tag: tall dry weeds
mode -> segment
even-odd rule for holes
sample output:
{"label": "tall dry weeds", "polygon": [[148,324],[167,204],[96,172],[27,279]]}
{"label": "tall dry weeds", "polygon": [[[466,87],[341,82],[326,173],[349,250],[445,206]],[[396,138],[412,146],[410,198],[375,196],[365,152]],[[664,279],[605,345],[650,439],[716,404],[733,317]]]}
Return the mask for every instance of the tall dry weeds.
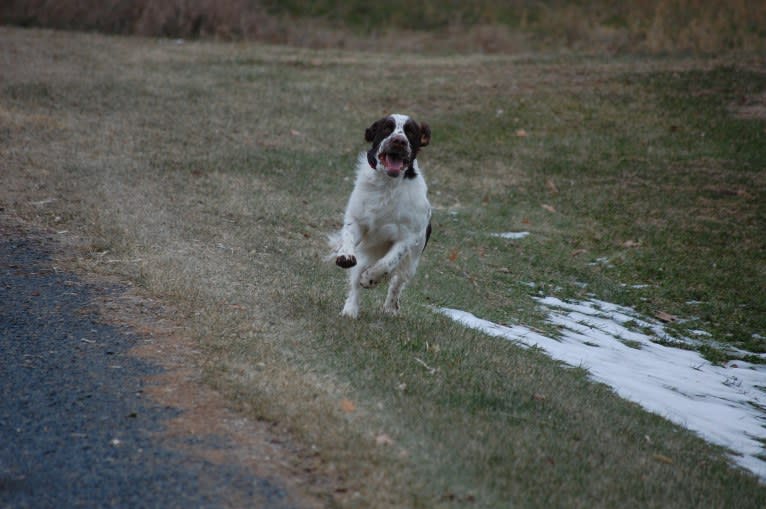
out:
{"label": "tall dry weeds", "polygon": [[322,16],[311,18],[318,8],[311,2],[292,1],[289,5],[265,0],[9,0],[0,5],[0,24],[7,24],[165,37],[192,38],[244,39],[314,48],[352,48],[400,51],[514,53],[533,50],[568,49],[615,53],[659,53],[690,52],[710,54],[735,50],[760,51],[766,49],[766,3],[743,0],[640,0],[633,2],[602,0],[587,3],[564,0],[550,0],[543,2],[484,0],[470,6],[457,3],[436,9],[431,1],[408,7],[413,15],[404,18],[397,12],[366,12],[361,0],[323,2]]}

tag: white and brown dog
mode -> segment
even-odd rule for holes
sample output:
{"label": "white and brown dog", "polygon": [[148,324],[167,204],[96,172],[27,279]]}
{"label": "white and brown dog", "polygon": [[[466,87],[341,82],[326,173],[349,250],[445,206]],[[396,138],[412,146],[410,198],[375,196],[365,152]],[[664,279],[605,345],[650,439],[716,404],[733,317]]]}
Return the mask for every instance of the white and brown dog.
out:
{"label": "white and brown dog", "polygon": [[431,134],[429,126],[424,123],[419,124],[406,115],[395,114],[376,121],[365,131],[365,140],[373,145],[367,153],[361,153],[358,160],[356,181],[345,212],[343,228],[329,237],[336,265],[349,270],[349,292],[341,315],[356,318],[359,312],[359,289],[374,287],[386,277],[391,277],[384,309],[390,315],[399,313],[399,298],[402,290],[415,273],[420,258],[431,232],[431,207],[427,198],[427,187],[416,160],[419,149],[429,143]]}

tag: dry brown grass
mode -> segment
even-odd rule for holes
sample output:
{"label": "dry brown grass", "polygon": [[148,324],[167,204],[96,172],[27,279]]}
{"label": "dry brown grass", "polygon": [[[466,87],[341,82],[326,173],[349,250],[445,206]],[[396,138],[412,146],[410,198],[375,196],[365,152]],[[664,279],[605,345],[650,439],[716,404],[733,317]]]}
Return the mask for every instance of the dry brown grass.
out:
{"label": "dry brown grass", "polygon": [[757,51],[766,48],[766,5],[745,0],[642,0],[634,2],[603,0],[585,3],[553,0],[545,2],[501,2],[486,0],[474,5],[436,5],[431,2],[406,7],[413,15],[396,14],[394,6],[379,19],[358,18],[365,6],[354,7],[354,2],[325,2],[327,14],[320,18],[308,17],[316,10],[312,3],[291,2],[290,9],[277,2],[262,2],[250,0],[161,0],[111,0],[106,2],[91,0],[11,0],[0,7],[0,19],[4,23],[31,26],[179,38],[243,39],[313,48],[345,48],[426,52],[520,53],[541,50],[571,50],[613,53],[667,53],[690,52],[706,54],[734,51]]}

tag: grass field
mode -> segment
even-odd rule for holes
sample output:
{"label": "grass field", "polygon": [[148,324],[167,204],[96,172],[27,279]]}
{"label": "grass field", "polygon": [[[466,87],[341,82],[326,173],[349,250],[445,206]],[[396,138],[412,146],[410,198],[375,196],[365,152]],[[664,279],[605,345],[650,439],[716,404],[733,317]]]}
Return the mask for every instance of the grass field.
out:
{"label": "grass field", "polygon": [[[680,335],[702,330],[715,339],[697,348],[715,362],[766,352],[766,69],[762,53],[717,58],[568,56],[547,53],[519,56],[428,56],[301,49],[245,43],[180,42],[0,27],[0,207],[4,213],[82,240],[80,268],[121,276],[182,311],[176,318],[200,346],[206,379],[247,416],[274,422],[296,445],[319,454],[323,470],[343,481],[332,493],[321,493],[329,507],[764,507],[766,488],[710,444],[590,381],[584,368],[566,368],[541,353],[471,331],[433,311],[430,306],[460,308],[500,323],[515,323],[556,334],[534,297],[597,298],[634,308],[648,316],[676,317],[669,326]],[[366,292],[359,321],[340,320],[346,279],[339,269],[323,262],[326,234],[339,226],[365,128],[381,114],[404,111],[431,125],[434,139],[420,156],[434,210],[434,234],[398,319],[381,314],[383,290]],[[529,231],[523,242],[510,242],[491,233]]]}

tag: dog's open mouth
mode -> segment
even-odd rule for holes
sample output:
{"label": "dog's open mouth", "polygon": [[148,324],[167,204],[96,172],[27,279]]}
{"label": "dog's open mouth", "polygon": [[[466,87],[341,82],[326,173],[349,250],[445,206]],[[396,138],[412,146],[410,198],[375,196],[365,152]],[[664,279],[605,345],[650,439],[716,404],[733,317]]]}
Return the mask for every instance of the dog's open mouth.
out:
{"label": "dog's open mouth", "polygon": [[403,154],[392,152],[388,152],[386,153],[381,153],[379,157],[380,162],[384,167],[388,175],[393,178],[398,177],[410,160]]}

